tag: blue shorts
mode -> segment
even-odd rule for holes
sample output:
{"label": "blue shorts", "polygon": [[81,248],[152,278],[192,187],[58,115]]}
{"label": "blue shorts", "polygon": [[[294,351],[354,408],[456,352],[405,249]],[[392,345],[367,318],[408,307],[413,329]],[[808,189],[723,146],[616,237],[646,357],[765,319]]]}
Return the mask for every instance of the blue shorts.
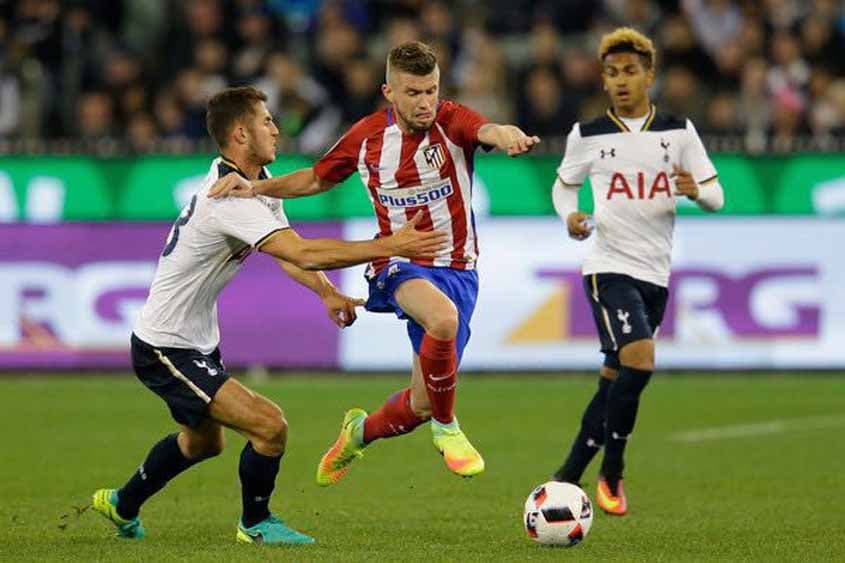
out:
{"label": "blue shorts", "polygon": [[366,310],[373,312],[394,312],[398,318],[407,320],[407,330],[414,350],[418,355],[424,332],[423,327],[406,315],[396,301],[395,292],[403,282],[413,279],[426,279],[444,293],[455,305],[459,314],[459,322],[456,340],[458,359],[460,361],[471,334],[470,323],[476,303],[478,292],[478,276],[476,270],[459,270],[446,267],[430,267],[404,262],[394,262],[389,265],[377,276],[369,281],[369,297],[366,304]]}

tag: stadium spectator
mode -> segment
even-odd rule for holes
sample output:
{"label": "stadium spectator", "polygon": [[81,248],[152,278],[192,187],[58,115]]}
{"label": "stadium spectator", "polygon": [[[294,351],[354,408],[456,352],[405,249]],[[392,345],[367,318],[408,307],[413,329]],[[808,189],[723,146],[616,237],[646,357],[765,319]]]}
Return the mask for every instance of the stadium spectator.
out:
{"label": "stadium spectator", "polygon": [[[390,46],[415,38],[429,41],[441,62],[443,94],[464,100],[503,121],[554,111],[565,122],[556,137],[561,138],[573,116],[586,117],[605,111],[603,99],[594,95],[599,73],[592,53],[597,37],[610,26],[624,23],[655,34],[664,80],[654,89],[655,103],[698,120],[708,137],[740,131],[749,151],[771,146],[774,131],[791,130],[788,117],[800,108],[798,136],[807,135],[803,146],[845,144],[833,85],[845,73],[845,5],[834,0],[751,2],[747,0],[486,0],[391,0],[90,0],[21,0],[0,4],[0,138],[40,140],[79,139],[81,104],[92,105],[85,92],[106,92],[111,98],[110,136],[137,151],[130,128],[138,112],[153,117],[157,139],[200,139],[205,135],[197,111],[209,94],[226,86],[260,82],[270,95],[270,106],[287,135],[285,148],[320,153],[354,117],[368,112],[380,97],[371,85],[382,80],[367,69],[380,67]],[[532,98],[549,83],[557,83],[557,102],[539,94],[546,107],[532,108]],[[781,127],[773,128],[771,118],[779,111]],[[168,144],[140,143],[158,150]],[[280,63],[279,52],[287,53],[288,62]]]}

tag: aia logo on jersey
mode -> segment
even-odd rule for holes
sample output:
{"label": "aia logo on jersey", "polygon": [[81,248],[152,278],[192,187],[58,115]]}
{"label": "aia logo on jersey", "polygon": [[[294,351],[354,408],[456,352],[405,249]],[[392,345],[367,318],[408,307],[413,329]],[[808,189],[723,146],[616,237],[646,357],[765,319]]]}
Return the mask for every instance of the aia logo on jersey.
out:
{"label": "aia logo on jersey", "polygon": [[669,181],[668,177],[665,172],[660,171],[648,188],[644,172],[637,172],[636,193],[632,188],[623,174],[619,172],[615,172],[612,176],[606,198],[607,200],[611,200],[615,195],[620,196],[624,196],[628,199],[653,199],[661,193],[664,193],[668,197],[672,197]]}
{"label": "aia logo on jersey", "polygon": [[442,144],[438,143],[427,147],[422,151],[426,162],[431,168],[439,169],[446,163],[445,153]]}

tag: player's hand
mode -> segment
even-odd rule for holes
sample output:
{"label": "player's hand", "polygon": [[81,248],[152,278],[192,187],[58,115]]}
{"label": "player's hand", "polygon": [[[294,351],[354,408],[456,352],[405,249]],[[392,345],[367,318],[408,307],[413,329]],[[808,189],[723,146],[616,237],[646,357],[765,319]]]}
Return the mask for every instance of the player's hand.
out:
{"label": "player's hand", "polygon": [[591,216],[585,213],[579,212],[575,212],[568,215],[567,220],[567,228],[570,237],[576,240],[584,240],[588,238],[594,229],[593,225],[591,223]]}
{"label": "player's hand", "polygon": [[416,228],[423,216],[422,211],[418,211],[413,218],[394,234],[381,240],[388,246],[391,256],[401,256],[411,258],[426,258],[434,256],[437,252],[447,247],[449,235],[443,231],[420,231]]}
{"label": "player's hand", "polygon": [[366,300],[347,296],[337,291],[333,291],[322,298],[325,307],[329,317],[339,328],[344,328],[352,325],[357,319],[356,307],[363,306]]}
{"label": "player's hand", "polygon": [[530,152],[536,145],[540,143],[540,138],[536,136],[527,136],[522,130],[515,126],[504,126],[506,138],[506,151],[509,156],[513,157]]}
{"label": "player's hand", "polygon": [[208,197],[215,198],[221,198],[230,196],[248,198],[257,195],[251,182],[236,172],[231,172],[219,179],[213,184],[208,193]]}
{"label": "player's hand", "polygon": [[699,196],[699,188],[689,171],[685,170],[677,164],[673,164],[673,171],[671,177],[675,182],[675,195],[680,195],[685,196],[695,202]]}

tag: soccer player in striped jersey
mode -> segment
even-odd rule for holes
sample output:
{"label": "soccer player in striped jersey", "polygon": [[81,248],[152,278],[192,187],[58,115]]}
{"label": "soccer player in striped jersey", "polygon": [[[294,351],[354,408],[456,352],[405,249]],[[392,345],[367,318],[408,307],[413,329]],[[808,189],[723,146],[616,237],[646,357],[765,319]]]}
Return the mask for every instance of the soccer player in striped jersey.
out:
{"label": "soccer player in striped jersey", "polygon": [[381,408],[370,414],[361,409],[347,410],[338,439],[318,463],[317,480],[320,485],[335,484],[347,471],[351,462],[362,455],[364,447],[378,439],[406,434],[430,418],[434,445],[442,454],[448,469],[467,478],[483,471],[485,461],[464,435],[454,414],[457,368],[470,335],[470,322],[476,301],[478,280],[475,268],[479,250],[471,205],[474,150],[480,146],[499,148],[513,157],[530,151],[540,140],[514,126],[489,123],[480,115],[459,103],[439,99],[439,68],[431,48],[421,42],[406,42],[389,51],[383,94],[391,105],[358,121],[313,167],[270,180],[249,183],[235,176],[224,178],[212,191],[212,195],[271,195],[277,197],[297,197],[328,191],[357,170],[371,199],[379,225],[378,238],[391,235],[417,213],[422,212],[421,228],[443,230],[450,234],[450,245],[431,259],[404,259],[396,257],[371,262],[366,274],[370,287],[367,311],[392,312],[406,321],[413,350],[411,385],[388,398]]}
{"label": "soccer player in striped jersey", "polygon": [[341,327],[354,322],[356,301],[340,293],[323,273],[309,270],[335,269],[398,254],[411,257],[430,256],[445,244],[445,234],[415,231],[419,216],[395,236],[375,241],[353,242],[300,238],[287,222],[281,202],[270,198],[212,200],[204,195],[219,177],[232,173],[247,179],[269,177],[265,165],[275,160],[277,129],[266,107],[266,95],[252,87],[226,89],[208,101],[207,126],[222,154],[213,160],[205,182],[175,222],[160,257],[151,289],[131,338],[132,364],[140,381],[164,400],[181,431],[167,436],[154,445],[138,469],[120,489],[99,489],[93,495],[93,508],[114,523],[119,537],[141,539],[145,534],[138,514],[142,505],[181,472],[220,453],[224,445],[223,426],[234,429],[248,439],[239,459],[243,512],[235,534],[239,543],[290,544],[314,543],[312,538],[288,527],[270,512],[269,505],[287,436],[287,424],[279,406],[229,377],[218,348],[217,297],[251,253],[257,250],[275,257],[288,275],[320,297],[333,320]]}
{"label": "soccer player in striped jersey", "polygon": [[[609,514],[624,515],[628,509],[622,482],[624,448],[633,430],[641,394],[654,370],[655,338],[665,310],[677,197],[686,197],[706,211],[716,211],[723,206],[723,193],[715,170],[691,121],[660,113],[650,102],[648,91],[654,80],[655,48],[650,40],[632,28],[620,28],[602,37],[599,50],[604,87],[612,106],[603,117],[573,126],[553,190],[554,205],[573,239],[584,240],[596,230],[596,245],[583,263],[584,289],[593,311],[605,359],[601,368],[598,389],[583,415],[581,427],[565,462],[553,478],[577,484],[591,459],[605,446],[596,498],[598,505]],[[578,210],[578,190],[588,175],[593,191],[595,220]]]}

